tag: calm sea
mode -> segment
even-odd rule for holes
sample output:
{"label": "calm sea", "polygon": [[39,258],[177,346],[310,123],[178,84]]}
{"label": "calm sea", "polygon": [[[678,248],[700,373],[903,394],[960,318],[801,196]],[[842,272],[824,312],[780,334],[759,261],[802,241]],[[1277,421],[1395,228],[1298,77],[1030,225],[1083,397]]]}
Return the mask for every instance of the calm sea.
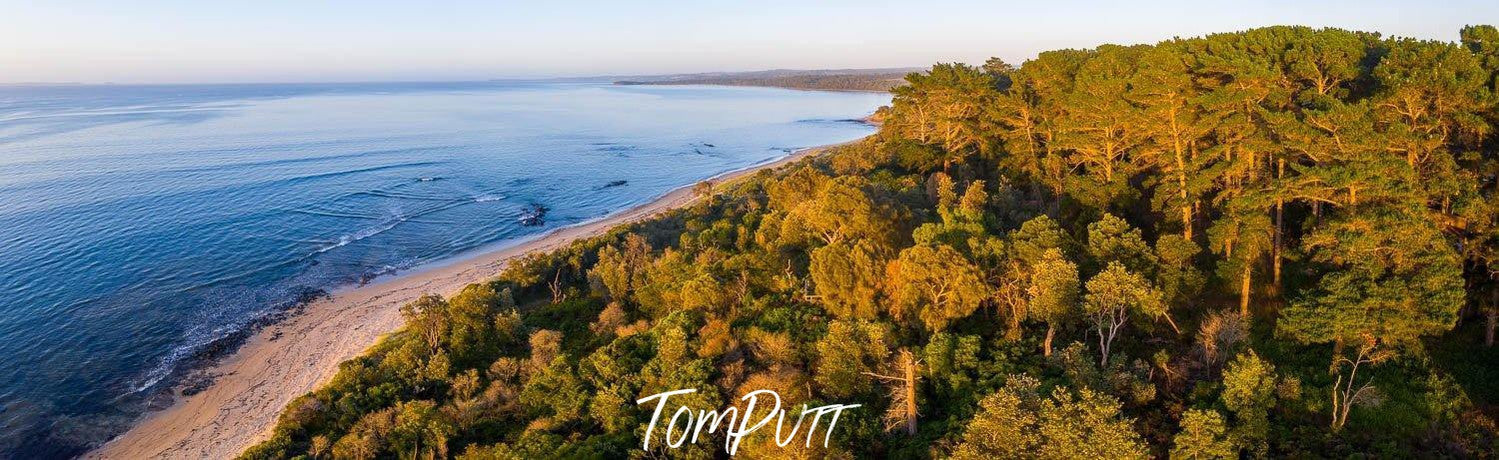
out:
{"label": "calm sea", "polygon": [[[77,454],[125,429],[202,349],[306,294],[605,215],[710,176],[781,157],[796,148],[856,139],[874,130],[856,120],[890,101],[885,94],[814,92],[759,88],[614,86],[603,83],[474,83],[0,87],[0,363],[0,457],[63,457]],[[549,208],[542,226],[523,226],[520,217],[537,204]]]}

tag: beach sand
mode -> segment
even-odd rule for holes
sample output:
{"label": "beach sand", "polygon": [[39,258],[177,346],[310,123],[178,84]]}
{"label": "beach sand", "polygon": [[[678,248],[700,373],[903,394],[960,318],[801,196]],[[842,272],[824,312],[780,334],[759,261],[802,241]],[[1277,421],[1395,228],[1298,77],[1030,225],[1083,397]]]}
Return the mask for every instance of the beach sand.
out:
{"label": "beach sand", "polygon": [[[399,307],[425,294],[452,295],[467,285],[496,277],[510,260],[534,251],[547,251],[564,246],[577,239],[599,235],[620,224],[637,221],[691,203],[695,198],[689,185],[670,192],[654,200],[589,223],[557,229],[538,238],[491,250],[485,250],[362,285],[335,290],[329,298],[307,304],[303,312],[259,331],[238,350],[207,371],[219,376],[206,390],[179,399],[165,410],[149,413],[129,431],[88,454],[86,458],[131,459],[158,458],[233,458],[246,448],[268,438],[283,407],[294,398],[318,388],[336,373],[339,363],[360,355],[382,336],[403,326]],[[718,184],[814,155],[831,145],[800,150],[778,160],[721,175],[711,180]]]}

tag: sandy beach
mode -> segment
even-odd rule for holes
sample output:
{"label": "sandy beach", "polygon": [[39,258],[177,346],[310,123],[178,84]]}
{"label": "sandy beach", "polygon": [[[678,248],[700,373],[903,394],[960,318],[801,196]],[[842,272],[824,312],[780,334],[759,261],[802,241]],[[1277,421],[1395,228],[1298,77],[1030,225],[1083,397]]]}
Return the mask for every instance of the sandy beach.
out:
{"label": "sandy beach", "polygon": [[[502,271],[508,261],[534,251],[548,251],[579,239],[601,234],[617,225],[644,219],[660,212],[685,206],[695,200],[690,186],[683,186],[649,202],[585,224],[556,229],[539,237],[490,250],[482,250],[447,261],[384,278],[365,285],[338,289],[328,298],[308,304],[302,313],[260,330],[237,351],[207,371],[219,376],[207,389],[188,397],[179,397],[169,408],[148,414],[129,431],[86,455],[90,458],[131,459],[154,458],[232,458],[248,447],[268,437],[282,408],[292,399],[315,389],[334,375],[340,363],[360,354],[382,337],[403,325],[398,307],[425,294],[452,295],[466,285],[490,279]],[[830,146],[801,149],[784,158],[717,176],[713,181],[718,184],[811,156]]]}

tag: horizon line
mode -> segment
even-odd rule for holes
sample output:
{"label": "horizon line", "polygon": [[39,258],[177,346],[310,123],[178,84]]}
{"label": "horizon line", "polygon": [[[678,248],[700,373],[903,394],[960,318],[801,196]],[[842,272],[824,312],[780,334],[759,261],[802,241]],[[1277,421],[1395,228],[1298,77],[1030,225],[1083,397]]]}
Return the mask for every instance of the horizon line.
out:
{"label": "horizon line", "polygon": [[95,82],[65,81],[54,82],[34,81],[0,82],[0,87],[56,87],[79,86],[153,86],[242,85],[311,84],[349,84],[456,83],[517,82],[536,82],[569,80],[580,81],[637,78],[756,73],[765,72],[795,72],[878,71],[918,71],[932,67],[930,66],[882,67],[796,68],[787,67],[750,70],[725,70],[664,73],[613,74],[568,76],[559,75],[528,77],[499,77],[484,79],[435,79],[343,80],[256,80],[129,82],[99,81]]}

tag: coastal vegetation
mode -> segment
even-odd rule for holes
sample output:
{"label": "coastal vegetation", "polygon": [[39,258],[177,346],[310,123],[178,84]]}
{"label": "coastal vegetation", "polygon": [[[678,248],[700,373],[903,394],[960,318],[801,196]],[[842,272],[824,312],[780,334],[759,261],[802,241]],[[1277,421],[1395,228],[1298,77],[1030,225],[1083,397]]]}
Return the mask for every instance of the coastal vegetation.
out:
{"label": "coastal vegetation", "polygon": [[939,64],[897,88],[878,135],[746,180],[706,188],[695,204],[513,263],[500,278],[445,298],[428,296],[403,308],[407,326],[350,362],[326,386],[289,404],[269,440],[244,452],[244,458],[725,458],[722,436],[670,450],[637,399],[682,388],[699,391],[675,397],[692,408],[723,408],[751,390],[772,389],[793,405],[862,404],[845,412],[829,443],[778,444],[769,430],[745,438],[736,455],[759,457],[993,458],[1494,457],[1499,453],[1499,349],[1493,345],[1499,306],[1499,31],[1487,25],[1463,28],[1460,43],[1421,41],[1346,30],[1272,27],[1143,45],[1048,51],[1025,63]]}

